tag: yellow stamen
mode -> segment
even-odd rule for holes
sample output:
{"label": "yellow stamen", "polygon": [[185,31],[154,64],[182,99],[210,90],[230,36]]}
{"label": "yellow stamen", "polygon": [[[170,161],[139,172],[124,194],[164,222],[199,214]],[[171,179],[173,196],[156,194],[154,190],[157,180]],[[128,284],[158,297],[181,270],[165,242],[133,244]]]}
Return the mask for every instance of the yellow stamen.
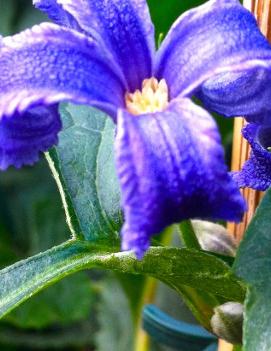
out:
{"label": "yellow stamen", "polygon": [[159,83],[157,79],[152,77],[152,78],[144,80],[142,84],[142,91],[137,90],[133,93],[127,93],[125,97],[126,105],[127,109],[130,113],[134,115],[138,115],[148,113],[152,113],[165,110],[169,102],[169,98],[168,87],[166,82],[163,78]]}

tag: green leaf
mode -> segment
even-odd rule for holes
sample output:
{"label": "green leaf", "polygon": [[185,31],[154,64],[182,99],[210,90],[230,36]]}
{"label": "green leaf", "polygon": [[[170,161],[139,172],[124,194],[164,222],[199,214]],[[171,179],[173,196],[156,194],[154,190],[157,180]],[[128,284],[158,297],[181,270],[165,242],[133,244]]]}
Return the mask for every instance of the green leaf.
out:
{"label": "green leaf", "polygon": [[[54,181],[49,173],[46,162],[43,162],[31,169],[18,172],[13,170],[1,175],[0,180],[1,199],[0,204],[0,264],[6,266],[26,256],[36,254],[66,240],[69,236],[68,228],[65,224],[61,202]],[[88,317],[92,307],[94,295],[90,278],[83,272],[65,280],[34,297],[7,316],[4,321],[17,327],[38,329],[55,325],[67,325]],[[9,217],[9,221],[4,222]],[[19,245],[19,250],[15,247]]]}
{"label": "green leaf", "polygon": [[[0,250],[3,243],[7,242],[10,247],[16,254],[13,259],[13,263],[18,260],[46,250],[67,240],[71,236],[65,222],[62,205],[55,183],[48,171],[47,163],[44,161],[31,168],[26,168],[22,170],[17,170],[11,169],[0,174],[0,207],[1,211],[0,220]],[[2,263],[6,266],[11,262],[7,261]]]}
{"label": "green leaf", "polygon": [[240,245],[234,267],[235,272],[248,283],[249,287],[245,307],[246,308],[244,326],[244,351],[253,351],[258,350],[263,351],[267,351],[271,350],[271,335],[270,331],[271,319],[271,302],[270,298],[271,284],[270,276],[271,266],[271,238],[270,234],[271,220],[271,189],[266,194],[245,234],[245,236]]}
{"label": "green leaf", "polygon": [[70,274],[80,270],[95,267],[113,270],[118,272],[149,275],[162,281],[180,293],[182,286],[186,285],[198,289],[223,297],[227,301],[243,301],[245,290],[243,285],[231,272],[229,266],[219,259],[206,253],[193,250],[163,247],[154,247],[149,250],[142,261],[138,261],[131,252],[114,252],[91,243],[78,241],[71,241],[35,256],[0,271],[0,316],[3,316],[37,292]]}
{"label": "green leaf", "polygon": [[78,255],[78,245],[80,246],[80,244],[74,245],[72,243],[68,243],[52,249],[44,253],[19,262],[0,271],[0,278],[1,282],[0,293],[0,315],[3,316],[27,299],[44,288],[59,280],[67,275],[67,271],[70,272],[67,265],[71,264],[74,257]]}
{"label": "green leaf", "polygon": [[26,302],[10,313],[4,320],[10,324],[23,329],[40,329],[48,327],[52,325],[64,326],[87,319],[92,308],[96,300],[95,293],[88,276],[84,272],[80,272],[61,281],[48,289],[43,291]]}
{"label": "green leaf", "polygon": [[120,285],[116,279],[109,278],[103,282],[100,302],[98,306],[98,314],[97,316],[100,328],[95,337],[98,351],[125,351],[133,349],[133,323],[132,316],[127,298]]}
{"label": "green leaf", "polygon": [[[0,176],[0,209],[0,264],[6,266],[28,255],[32,255],[50,248],[57,243],[61,243],[69,237],[68,229],[65,223],[61,202],[54,181],[49,173],[46,162],[41,162],[33,168],[20,171],[10,170]],[[95,295],[93,291],[93,285],[88,275],[83,271],[62,281],[30,299],[25,303],[6,317],[2,322],[23,329],[39,329],[56,325],[58,329],[62,326],[69,326],[73,323],[88,318],[93,312]],[[44,336],[37,332],[42,343],[46,344]],[[27,332],[21,337],[27,340]],[[58,337],[62,338],[63,330]]]}
{"label": "green leaf", "polygon": [[70,220],[74,237],[80,232],[85,240],[92,241],[105,241],[107,245],[117,242],[119,232],[122,222],[122,217],[120,207],[120,190],[114,163],[114,143],[115,127],[111,119],[102,112],[86,106],[77,106],[70,104],[62,105],[61,114],[64,128],[60,135],[59,145],[51,152],[52,160],[48,161],[59,186],[63,201],[66,207],[67,219]]}

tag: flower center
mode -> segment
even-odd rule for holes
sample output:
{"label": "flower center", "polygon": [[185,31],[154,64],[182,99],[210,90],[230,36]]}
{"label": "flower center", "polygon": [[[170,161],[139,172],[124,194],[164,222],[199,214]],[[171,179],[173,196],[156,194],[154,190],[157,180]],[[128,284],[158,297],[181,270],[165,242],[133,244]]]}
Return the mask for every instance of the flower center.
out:
{"label": "flower center", "polygon": [[169,102],[169,96],[168,87],[164,78],[159,82],[156,78],[152,77],[152,78],[144,80],[142,84],[142,91],[137,90],[133,93],[127,93],[125,97],[126,105],[128,112],[134,115],[138,115],[148,113],[152,113],[165,110]]}

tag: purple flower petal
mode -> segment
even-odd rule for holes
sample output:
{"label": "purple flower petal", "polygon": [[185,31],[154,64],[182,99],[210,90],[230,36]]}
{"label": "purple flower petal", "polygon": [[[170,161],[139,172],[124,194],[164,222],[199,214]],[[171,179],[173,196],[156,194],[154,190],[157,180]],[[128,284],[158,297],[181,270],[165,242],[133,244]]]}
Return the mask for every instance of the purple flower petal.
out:
{"label": "purple flower petal", "polygon": [[166,111],[147,115],[134,116],[123,110],[119,112],[118,121],[118,129],[116,141],[116,153],[117,167],[122,190],[125,223],[122,232],[124,250],[133,250],[138,257],[142,256],[149,246],[151,236],[160,232],[167,226],[175,222],[190,218],[217,219],[240,221],[245,210],[245,204],[236,185],[228,174],[220,139],[215,122],[208,113],[187,99],[180,99],[171,103]]}
{"label": "purple flower petal", "polygon": [[57,107],[58,106],[54,105],[49,107],[44,107],[40,106],[29,110],[21,115],[18,112],[11,117],[4,117],[0,122],[0,169],[5,170],[10,166],[14,166],[18,168],[24,165],[30,165],[38,160],[40,152],[45,151],[57,143],[58,140],[57,135],[61,128],[61,123]]}
{"label": "purple flower petal", "polygon": [[242,132],[244,137],[247,139],[250,144],[252,149],[251,153],[250,158],[244,165],[242,171],[233,173],[233,177],[234,179],[240,187],[247,187],[252,188],[256,190],[264,191],[268,189],[271,185],[271,152],[267,150],[271,145],[271,125],[262,125],[254,123],[250,123],[244,128]]}
{"label": "purple flower petal", "polygon": [[[204,104],[204,106],[223,115],[228,117],[245,116],[249,115],[248,120],[261,120],[268,110],[271,111],[271,88],[269,83],[271,80],[271,70],[258,67],[259,68],[250,69],[244,72],[222,74],[208,80],[203,84],[200,91],[197,96]],[[270,118],[270,114],[268,111],[268,118]]]}
{"label": "purple flower petal", "polygon": [[11,37],[3,38],[3,45],[0,52],[0,88],[1,92],[0,101],[0,120],[3,115],[11,115],[17,112],[21,113],[38,104],[50,105],[64,100],[68,100],[77,103],[89,104],[100,108],[114,116],[118,107],[124,105],[124,98],[125,88],[121,78],[121,74],[115,64],[99,46],[97,42],[81,34],[69,29],[46,23]]}
{"label": "purple flower petal", "polygon": [[[132,92],[141,87],[142,81],[146,78],[150,78],[152,75],[153,57],[155,48],[154,35],[154,28],[150,16],[146,0],[84,0],[62,0],[52,1],[50,3],[57,3],[58,11],[64,11],[80,26],[82,31],[92,36],[99,38],[113,55],[120,66],[127,80],[130,91]],[[41,0],[39,2],[45,5],[49,1]],[[49,13],[54,13],[50,9]]]}
{"label": "purple flower petal", "polygon": [[270,110],[269,112],[268,110],[264,112],[259,114],[249,115],[245,116],[245,118],[248,123],[265,124],[270,124]]}
{"label": "purple flower petal", "polygon": [[38,9],[46,13],[51,20],[60,25],[75,29],[80,31],[80,28],[76,20],[57,3],[57,0],[33,0],[33,5]]}
{"label": "purple flower petal", "polygon": [[[249,101],[254,91],[258,92],[262,84],[262,80],[258,81],[255,87],[250,87],[248,97],[238,89],[247,86],[252,79],[259,79],[264,69],[271,70],[271,48],[268,42],[260,32],[255,19],[252,14],[243,7],[238,0],[211,0],[205,4],[184,14],[174,24],[159,50],[156,68],[156,77],[165,78],[170,87],[171,99],[180,96],[190,96],[196,92],[205,80],[213,78],[203,86],[201,97],[210,107],[214,99],[216,104],[216,110],[220,110],[220,104],[224,107],[224,113],[227,105],[230,109],[235,106],[228,106],[228,102],[245,107],[247,102],[251,105]],[[225,93],[221,90],[216,91],[216,85],[223,77],[219,74],[233,72],[232,76],[228,75],[223,76],[231,79],[231,86]],[[229,83],[226,78],[225,86]],[[263,75],[268,75],[265,70]],[[215,89],[211,88],[212,83]],[[230,96],[226,95],[231,91]],[[237,73],[241,71],[241,76]],[[254,99],[254,103],[258,102]]]}

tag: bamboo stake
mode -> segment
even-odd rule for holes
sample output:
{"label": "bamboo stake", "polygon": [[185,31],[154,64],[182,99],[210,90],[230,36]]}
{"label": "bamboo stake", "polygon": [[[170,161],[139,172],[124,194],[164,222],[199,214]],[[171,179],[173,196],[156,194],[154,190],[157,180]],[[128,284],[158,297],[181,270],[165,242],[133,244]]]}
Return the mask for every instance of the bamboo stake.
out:
{"label": "bamboo stake", "polygon": [[[252,218],[262,196],[262,193],[249,188],[241,189],[242,194],[246,200],[248,205],[248,210],[245,214],[242,222],[238,224],[232,223],[228,223],[228,229],[231,234],[234,235],[238,242],[242,239],[244,232]],[[236,118],[234,129],[233,147],[232,164],[232,170],[236,171],[240,170],[245,162],[249,158],[250,152],[250,147],[248,143],[242,136],[241,131],[244,126],[246,122],[243,118]]]}
{"label": "bamboo stake", "polygon": [[[241,135],[241,131],[246,122],[243,118],[235,118],[233,144],[232,165],[232,170],[237,171],[241,169],[244,163],[248,159],[250,152],[250,148],[248,143]],[[229,223],[228,226],[229,232],[239,241],[241,240],[245,230],[252,218],[263,194],[260,192],[247,188],[241,190],[244,197],[248,204],[248,210],[243,219],[242,223],[238,224]],[[271,39],[271,0],[244,0],[243,2],[244,6],[252,12],[255,16],[262,32],[270,41]],[[232,351],[233,346],[221,340],[220,339],[218,351]]]}
{"label": "bamboo stake", "polygon": [[[248,159],[250,152],[250,148],[246,140],[242,138],[241,134],[241,130],[245,124],[245,120],[242,118],[236,118],[234,129],[233,149],[232,166],[232,170],[236,171],[241,169],[244,163]],[[271,41],[271,0],[243,0],[244,6],[252,12],[253,12],[258,22],[260,28],[263,34]],[[262,196],[262,193],[247,188],[241,190],[244,197],[247,201],[248,205],[248,210],[243,219],[242,223],[238,224],[229,223],[228,228],[231,234],[232,234],[236,237],[237,241],[241,240],[245,230],[253,216],[257,207]]]}

